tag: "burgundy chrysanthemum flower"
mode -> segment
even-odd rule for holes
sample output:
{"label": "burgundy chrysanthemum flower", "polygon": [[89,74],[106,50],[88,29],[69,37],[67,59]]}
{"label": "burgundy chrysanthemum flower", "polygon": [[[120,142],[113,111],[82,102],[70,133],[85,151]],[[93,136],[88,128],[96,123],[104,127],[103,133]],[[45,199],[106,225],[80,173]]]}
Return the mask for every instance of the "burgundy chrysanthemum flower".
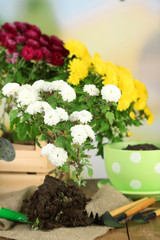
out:
{"label": "burgundy chrysanthemum flower", "polygon": [[34,60],[38,61],[44,58],[44,56],[41,50],[42,49],[35,49],[35,55]]}
{"label": "burgundy chrysanthemum flower", "polygon": [[41,35],[41,31],[39,27],[35,25],[31,25],[30,28],[31,29],[35,31],[35,33],[36,31],[38,35]]}
{"label": "burgundy chrysanthemum flower", "polygon": [[50,40],[51,44],[58,45],[59,46],[63,46],[63,44],[64,44],[62,40],[57,37],[53,35],[53,36],[50,37]]}
{"label": "burgundy chrysanthemum flower", "polygon": [[30,29],[32,25],[26,22],[23,23],[26,28],[26,29]]}
{"label": "burgundy chrysanthemum flower", "polygon": [[43,53],[46,58],[51,57],[51,52],[47,49],[49,48],[43,47],[41,47],[41,49]]}
{"label": "burgundy chrysanthemum flower", "polygon": [[1,45],[5,47],[9,50],[10,53],[14,52],[16,49],[16,42],[12,39],[7,36],[4,40],[1,41]]}
{"label": "burgundy chrysanthemum flower", "polygon": [[50,37],[49,36],[45,34],[41,34],[42,39],[43,37],[48,43],[50,41]]}
{"label": "burgundy chrysanthemum flower", "polygon": [[28,29],[27,28],[24,23],[16,21],[15,23],[14,21],[14,25],[18,28],[16,29],[23,33],[24,32]]}
{"label": "burgundy chrysanthemum flower", "polygon": [[49,42],[44,38],[41,36],[40,40],[39,38],[39,44],[40,42],[41,46],[49,46]]}
{"label": "burgundy chrysanthemum flower", "polygon": [[23,35],[19,35],[15,37],[15,39],[18,45],[19,44],[24,44],[26,41],[26,39]]}
{"label": "burgundy chrysanthemum flower", "polygon": [[32,47],[35,48],[39,48],[40,45],[36,40],[32,39],[28,39],[26,42],[27,45]]}
{"label": "burgundy chrysanthemum flower", "polygon": [[61,53],[57,51],[57,52],[52,53],[52,58],[51,63],[54,65],[58,65],[59,66],[63,65],[64,61],[62,53]]}
{"label": "burgundy chrysanthemum flower", "polygon": [[21,52],[21,56],[27,61],[28,61],[34,58],[35,54],[35,52],[33,48],[32,47],[24,46]]}
{"label": "burgundy chrysanthemum flower", "polygon": [[39,36],[37,32],[31,29],[28,29],[25,33],[26,37],[36,40],[40,37]]}
{"label": "burgundy chrysanthemum flower", "polygon": [[16,26],[12,23],[6,23],[2,25],[1,28],[5,30],[7,32],[11,33],[15,35],[17,34],[17,30]]}

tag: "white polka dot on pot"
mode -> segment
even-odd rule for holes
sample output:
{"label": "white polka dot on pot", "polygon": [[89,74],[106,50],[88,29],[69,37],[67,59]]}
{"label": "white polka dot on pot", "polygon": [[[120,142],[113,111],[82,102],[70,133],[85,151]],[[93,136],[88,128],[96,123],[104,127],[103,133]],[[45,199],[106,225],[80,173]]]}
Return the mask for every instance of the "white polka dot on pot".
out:
{"label": "white polka dot on pot", "polygon": [[121,168],[120,170],[120,164],[118,162],[114,162],[112,165],[112,168],[113,172],[117,174],[120,173]]}
{"label": "white polka dot on pot", "polygon": [[130,161],[131,161],[136,164],[140,162],[141,160],[141,154],[137,152],[134,152],[130,154]]}
{"label": "white polka dot on pot", "polygon": [[140,189],[142,184],[141,183],[139,180],[133,179],[135,180],[131,180],[130,182],[130,186],[133,188],[131,189]]}
{"label": "white polka dot on pot", "polygon": [[160,174],[160,162],[156,164],[154,170],[157,174]]}

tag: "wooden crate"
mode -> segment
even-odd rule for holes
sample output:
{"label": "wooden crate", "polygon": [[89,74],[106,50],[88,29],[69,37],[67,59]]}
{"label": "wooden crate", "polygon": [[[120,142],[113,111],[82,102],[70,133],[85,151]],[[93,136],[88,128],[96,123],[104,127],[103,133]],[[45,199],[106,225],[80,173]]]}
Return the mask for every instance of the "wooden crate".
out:
{"label": "wooden crate", "polygon": [[[41,156],[40,151],[42,150],[36,145],[29,145],[13,144],[16,151],[16,158],[11,162],[0,161],[0,194],[1,194],[22,189],[31,185],[38,185],[42,184],[43,181],[46,174],[56,168],[49,162],[47,157]],[[45,142],[41,142],[41,146],[45,146]]]}

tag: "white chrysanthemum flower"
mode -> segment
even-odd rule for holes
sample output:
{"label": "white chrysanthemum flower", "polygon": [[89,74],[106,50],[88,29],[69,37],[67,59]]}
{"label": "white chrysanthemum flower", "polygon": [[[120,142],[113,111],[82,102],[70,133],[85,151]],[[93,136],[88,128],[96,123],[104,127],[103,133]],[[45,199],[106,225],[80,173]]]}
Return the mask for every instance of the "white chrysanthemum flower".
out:
{"label": "white chrysanthemum flower", "polygon": [[92,115],[89,111],[85,110],[83,110],[79,112],[79,118],[80,122],[84,124],[85,123],[90,122],[92,119]]}
{"label": "white chrysanthemum flower", "polygon": [[82,145],[86,140],[88,136],[86,131],[84,127],[84,125],[76,125],[72,127],[71,130],[71,135],[73,138],[73,143],[76,144]]}
{"label": "white chrysanthemum flower", "polygon": [[106,100],[108,102],[118,102],[121,96],[121,92],[119,88],[117,86],[110,84],[103,86],[101,90],[102,99]]}
{"label": "white chrysanthemum flower", "polygon": [[56,148],[54,144],[49,143],[49,144],[46,145],[42,148],[41,153],[42,156],[48,156],[54,148]]}
{"label": "white chrysanthemum flower", "polygon": [[26,110],[26,112],[32,115],[39,113],[42,113],[44,110],[43,106],[42,101],[36,101],[36,102],[29,104]]}
{"label": "white chrysanthemum flower", "polygon": [[87,84],[89,85],[85,85],[84,84],[83,91],[86,92],[91,96],[98,96],[99,94],[99,89],[95,86],[97,85],[91,84]]}
{"label": "white chrysanthemum flower", "polygon": [[55,147],[57,148],[52,149],[48,156],[48,160],[55,166],[57,167],[61,166],[67,161],[68,157],[67,152],[63,149],[59,147]]}
{"label": "white chrysanthemum flower", "polygon": [[7,83],[2,89],[2,91],[3,95],[8,97],[11,96],[15,96],[18,92],[20,88],[20,85],[17,83]]}
{"label": "white chrysanthemum flower", "polygon": [[73,113],[69,116],[69,120],[72,122],[78,121],[79,119],[78,114],[79,116],[79,112],[77,111],[76,111],[72,112]]}
{"label": "white chrysanthemum flower", "polygon": [[75,98],[76,100],[76,95],[75,91],[72,87],[68,85],[69,86],[64,86],[61,90],[60,92],[59,92],[62,97],[63,100],[66,101],[70,102],[74,100]]}
{"label": "white chrysanthemum flower", "polygon": [[37,92],[45,91],[49,91],[49,85],[48,87],[49,84],[50,83],[43,80],[39,80],[35,81],[32,85],[32,87],[34,87]]}
{"label": "white chrysanthemum flower", "polygon": [[95,140],[95,133],[92,128],[88,125],[84,125],[84,127],[87,133],[88,137],[92,139],[93,140]]}
{"label": "white chrysanthemum flower", "polygon": [[32,103],[33,103],[38,100],[39,96],[38,97],[38,93],[35,89],[35,88],[30,85],[26,84],[27,85],[22,85],[19,90],[17,98],[17,102],[20,103],[21,106],[28,105]]}
{"label": "white chrysanthemum flower", "polygon": [[43,101],[42,100],[42,104],[44,111],[49,111],[53,109],[47,102]]}
{"label": "white chrysanthemum flower", "polygon": [[92,115],[89,111],[85,110],[81,110],[83,111],[75,111],[71,114],[69,119],[70,119],[71,122],[78,121],[79,121],[84,124],[85,123],[90,122],[92,119]]}
{"label": "white chrysanthemum flower", "polygon": [[60,119],[57,113],[53,108],[52,110],[46,111],[45,112],[44,119],[44,123],[50,126],[57,125],[60,121]]}
{"label": "white chrysanthemum flower", "polygon": [[68,118],[68,113],[62,108],[56,107],[55,111],[56,111],[60,119],[60,121],[67,121],[69,117]]}
{"label": "white chrysanthemum flower", "polygon": [[55,80],[57,81],[52,81],[50,85],[50,90],[53,90],[51,91],[56,90],[54,91],[59,90],[60,90],[64,87],[68,87],[69,86],[68,83],[62,80]]}

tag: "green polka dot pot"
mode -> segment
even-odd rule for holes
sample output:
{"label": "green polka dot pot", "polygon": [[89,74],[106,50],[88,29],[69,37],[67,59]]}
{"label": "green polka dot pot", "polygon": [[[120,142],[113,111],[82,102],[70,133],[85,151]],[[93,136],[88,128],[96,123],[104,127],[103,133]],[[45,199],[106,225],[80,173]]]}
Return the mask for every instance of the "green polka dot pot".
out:
{"label": "green polka dot pot", "polygon": [[[160,200],[160,150],[121,150],[129,145],[145,144],[147,142],[120,142],[116,143],[108,144],[104,145],[104,153],[105,167],[111,183],[115,188],[124,194],[136,199],[140,198],[144,196],[154,196],[158,200]],[[160,148],[160,143],[153,143],[153,142],[149,144],[153,144],[159,148]]]}

